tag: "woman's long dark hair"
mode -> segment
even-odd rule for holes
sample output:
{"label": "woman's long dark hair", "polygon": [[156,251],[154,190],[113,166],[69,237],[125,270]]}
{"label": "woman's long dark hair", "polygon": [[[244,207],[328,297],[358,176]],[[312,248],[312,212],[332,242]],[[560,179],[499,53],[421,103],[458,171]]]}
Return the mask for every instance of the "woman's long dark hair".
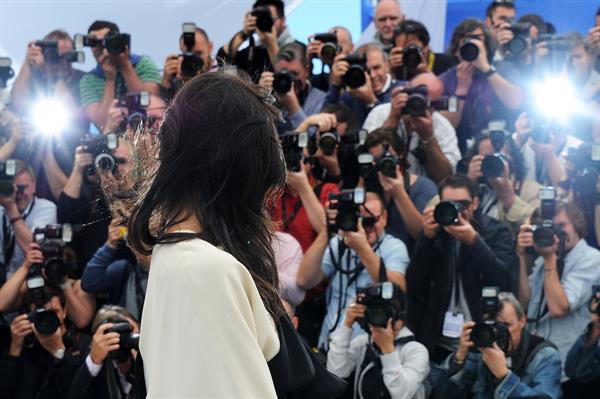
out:
{"label": "woman's long dark hair", "polygon": [[[139,253],[148,254],[167,229],[192,216],[199,220],[207,241],[231,254],[248,269],[270,314],[275,317],[281,313],[281,305],[279,300],[277,271],[271,244],[273,233],[271,221],[266,211],[265,203],[273,200],[286,180],[285,164],[273,121],[280,115],[269,99],[254,86],[228,74],[218,72],[203,74],[189,81],[176,96],[166,113],[158,133],[159,141],[158,157],[154,170],[142,185],[129,224],[129,242]],[[168,242],[177,242],[188,238],[182,237]]]}

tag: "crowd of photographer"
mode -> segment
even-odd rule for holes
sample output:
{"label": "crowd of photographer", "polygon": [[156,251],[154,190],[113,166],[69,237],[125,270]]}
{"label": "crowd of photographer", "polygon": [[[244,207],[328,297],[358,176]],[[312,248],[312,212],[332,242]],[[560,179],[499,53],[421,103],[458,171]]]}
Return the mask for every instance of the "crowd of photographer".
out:
{"label": "crowd of photographer", "polygon": [[[593,397],[600,384],[600,66],[600,8],[587,37],[577,33],[557,34],[552,24],[533,14],[520,16],[514,0],[492,0],[483,19],[467,18],[455,28],[446,53],[433,53],[427,26],[405,17],[397,0],[380,0],[372,17],[377,32],[371,43],[355,47],[349,30],[341,25],[311,36],[305,44],[295,39],[287,25],[282,0],[258,0],[244,17],[241,30],[214,53],[208,33],[192,23],[183,23],[178,53],[167,55],[162,70],[147,56],[131,53],[129,36],[109,21],[94,21],[83,36],[58,30],[28,44],[24,66],[15,74],[8,58],[0,58],[0,88],[13,79],[10,100],[0,105],[0,317],[0,392],[18,398],[135,398],[135,359],[151,259],[128,247],[127,222],[138,183],[146,174],[144,159],[153,156],[162,117],[177,91],[197,75],[220,71],[253,81],[271,94],[282,112],[277,127],[287,168],[287,185],[270,210],[277,229],[273,245],[280,283],[280,297],[299,333],[321,356],[326,369],[349,382],[345,397],[444,398]],[[98,65],[86,74],[72,66],[84,57],[83,47],[89,47]]]}

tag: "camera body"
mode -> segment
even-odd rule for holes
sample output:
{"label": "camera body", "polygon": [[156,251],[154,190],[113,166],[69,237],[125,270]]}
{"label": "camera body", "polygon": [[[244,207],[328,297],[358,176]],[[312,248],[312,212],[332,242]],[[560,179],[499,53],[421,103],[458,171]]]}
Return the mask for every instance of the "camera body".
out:
{"label": "camera body", "polygon": [[504,162],[508,160],[502,152],[503,147],[504,147],[509,133],[505,129],[506,122],[502,121],[491,121],[488,126],[488,129],[484,130],[482,134],[490,138],[494,151],[494,155],[486,155],[482,161],[481,170],[485,178],[498,178],[502,176],[504,172]]}
{"label": "camera body", "polygon": [[475,345],[478,348],[492,347],[495,342],[505,353],[508,349],[510,338],[507,324],[495,321],[496,317],[500,310],[499,291],[499,287],[484,287],[482,290],[482,295],[480,299],[480,303],[483,322],[476,323],[471,332],[470,339]]}
{"label": "camera body", "polygon": [[95,38],[86,35],[78,34],[74,35],[75,48],[78,49],[84,47],[96,47],[100,46],[106,49],[110,55],[117,56],[122,53],[128,48],[130,48],[130,44],[131,40],[130,35],[125,33],[110,32],[102,39]]}
{"label": "camera body", "polygon": [[304,132],[300,133],[296,132],[287,132],[279,136],[282,148],[287,170],[291,172],[299,172],[302,168],[303,151],[308,145],[308,134]]}
{"label": "camera body", "polygon": [[58,51],[58,42],[54,40],[39,40],[34,43],[36,47],[37,46],[42,48],[42,52],[44,57],[44,62],[50,65],[55,65],[59,63],[61,58]]}
{"label": "camera body", "polygon": [[410,70],[414,70],[421,64],[423,55],[423,49],[415,44],[410,44],[402,50],[403,57],[403,64],[406,68]]}
{"label": "camera body", "polygon": [[116,134],[111,133],[103,136],[95,136],[87,135],[81,138],[81,144],[85,152],[93,155],[94,159],[94,163],[87,172],[94,175],[95,170],[101,169],[99,170],[109,171],[113,170],[116,165],[116,160],[112,153],[118,147],[118,138]]}
{"label": "camera body", "polygon": [[27,298],[31,303],[35,305],[35,310],[31,311],[27,310],[28,314],[27,319],[33,323],[36,329],[41,335],[48,336],[53,335],[60,325],[60,321],[54,310],[46,309],[44,308],[44,304],[50,299],[46,297],[44,290],[45,282],[43,277],[39,275],[32,275],[27,278],[26,282],[28,290]]}
{"label": "camera body", "polygon": [[541,216],[542,222],[532,227],[533,239],[536,246],[542,248],[552,246],[555,241],[555,236],[561,234],[560,229],[554,225],[553,221],[556,205],[556,189],[553,187],[543,187],[539,189],[538,197],[541,203]]}
{"label": "camera body", "polygon": [[323,43],[320,52],[320,57],[323,63],[330,65],[332,64],[336,56],[340,52],[340,47],[338,46],[338,42],[336,33],[325,32],[327,33],[319,33],[315,34],[313,40],[319,41]]}
{"label": "camera body", "polygon": [[12,60],[7,57],[0,57],[0,89],[5,88],[7,84],[8,80],[14,77],[14,71],[12,68]]}
{"label": "camera body", "polygon": [[100,324],[112,323],[113,325],[110,329],[106,330],[104,334],[111,333],[119,333],[119,349],[113,352],[111,352],[109,356],[114,359],[119,363],[123,363],[130,359],[131,356],[130,351],[139,349],[139,333],[133,333],[129,322],[123,321],[118,321],[106,320]]}
{"label": "camera body", "polygon": [[44,276],[45,280],[51,285],[56,287],[63,283],[70,271],[69,265],[64,258],[64,250],[67,244],[71,242],[73,232],[71,227],[68,223],[63,225],[57,224],[51,224],[44,227],[38,227],[34,229],[33,237],[34,241],[39,245],[43,254],[44,260],[43,264],[33,265],[32,270],[39,276]]}
{"label": "camera body", "polygon": [[133,129],[137,129],[138,127],[143,125],[147,118],[147,112],[146,110],[150,103],[150,94],[146,90],[138,93],[127,94],[119,98],[116,106],[122,108],[126,108],[128,111],[127,119],[122,121],[119,127],[119,131],[124,132],[129,125]]}
{"label": "camera body", "polygon": [[330,227],[335,231],[339,230],[346,231],[358,231],[358,223],[360,216],[360,206],[364,204],[365,200],[365,194],[364,189],[360,188],[342,190],[337,194],[332,192],[329,196],[330,203],[329,208],[338,210],[335,221],[335,226]]}
{"label": "camera body", "polygon": [[257,29],[263,32],[271,32],[274,22],[270,11],[268,7],[260,6],[262,7],[256,7],[251,13],[252,16],[256,17],[256,25]]}
{"label": "camera body", "polygon": [[192,51],[196,43],[195,39],[196,29],[195,23],[183,23],[182,27],[183,35],[183,41],[186,51],[182,54],[181,73],[185,78],[191,78],[197,75],[199,71],[201,71],[204,65],[204,61],[195,53]]}
{"label": "camera body", "polygon": [[394,321],[405,318],[406,310],[403,295],[398,286],[390,282],[384,282],[368,287],[357,287],[357,303],[365,306],[365,317],[358,322],[365,331],[370,332],[369,324],[377,327],[386,328],[390,318]]}
{"label": "camera body", "polygon": [[459,223],[459,216],[465,209],[463,205],[459,202],[447,200],[446,201],[442,201],[435,206],[433,216],[436,223],[443,227],[448,226],[455,225]]}
{"label": "camera body", "polygon": [[512,20],[509,21],[510,25],[507,29],[513,32],[514,38],[506,44],[506,50],[513,56],[519,56],[526,52],[528,48],[528,40],[527,42],[532,24],[525,22],[520,23]]}
{"label": "camera body", "polygon": [[479,56],[479,47],[473,42],[473,38],[467,37],[462,41],[461,47],[460,45],[459,52],[460,56],[464,61],[471,62],[475,61]]}
{"label": "camera body", "polygon": [[586,212],[590,212],[598,202],[599,196],[596,189],[598,178],[600,175],[600,144],[594,143],[590,144],[584,144],[577,148],[569,148],[567,158],[568,161],[572,163],[575,168],[574,175],[569,177],[571,178],[571,186],[576,200],[584,210]]}
{"label": "camera body", "polygon": [[433,100],[429,100],[428,95],[428,89],[426,85],[413,86],[406,86],[401,91],[409,95],[405,105],[402,109],[401,114],[404,115],[408,115],[414,117],[425,117],[427,108],[432,108],[438,111],[445,111],[456,112],[457,108],[456,98],[443,96]]}
{"label": "camera body", "polygon": [[364,85],[366,82],[365,72],[367,68],[366,65],[366,56],[361,56],[357,54],[352,54],[345,57],[343,60],[349,63],[349,68],[342,78],[342,81],[344,85],[354,89],[358,88]]}
{"label": "camera body", "polygon": [[14,186],[13,181],[16,174],[16,161],[11,159],[4,161],[0,161],[0,196],[4,197],[8,197],[13,195],[14,191]]}
{"label": "camera body", "polygon": [[285,68],[273,74],[273,88],[274,92],[280,95],[286,94],[292,89],[292,85],[296,77],[294,73]]}
{"label": "camera body", "polygon": [[358,159],[360,175],[364,178],[373,173],[381,172],[385,176],[392,178],[397,178],[396,170],[396,166],[400,164],[400,158],[389,151],[389,146],[386,145],[382,154],[376,158],[371,154],[367,152],[359,154]]}

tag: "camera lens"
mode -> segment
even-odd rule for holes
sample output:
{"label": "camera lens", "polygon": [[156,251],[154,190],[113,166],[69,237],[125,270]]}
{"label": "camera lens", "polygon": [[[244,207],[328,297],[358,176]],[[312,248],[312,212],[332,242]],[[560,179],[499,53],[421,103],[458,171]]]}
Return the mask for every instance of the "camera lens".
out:
{"label": "camera lens", "polygon": [[204,63],[196,54],[190,54],[186,53],[183,57],[181,65],[181,72],[183,76],[187,78],[191,78],[197,75],[198,71],[201,71]]}
{"label": "camera lens", "polygon": [[411,94],[408,99],[405,105],[404,110],[405,113],[413,117],[420,117],[425,116],[427,107],[427,99],[423,95],[419,94]]}
{"label": "camera lens", "polygon": [[482,323],[477,323],[473,328],[470,334],[470,339],[478,348],[491,347],[496,340],[497,339],[494,327],[490,325]]}
{"label": "camera lens", "polygon": [[256,26],[260,31],[265,32],[271,32],[274,22],[269,10],[257,10],[253,15],[257,17]]}
{"label": "camera lens", "polygon": [[336,134],[332,132],[328,132],[321,135],[319,141],[319,146],[324,154],[328,156],[332,156],[338,143],[338,139]]}
{"label": "camera lens", "polygon": [[528,46],[528,44],[525,38],[520,36],[515,36],[507,45],[507,50],[513,55],[517,56],[522,54],[527,50]]}
{"label": "camera lens", "polygon": [[379,170],[383,175],[388,177],[395,178],[396,176],[396,172],[397,158],[392,156],[384,156],[379,162],[378,166]]}
{"label": "camera lens", "polygon": [[421,55],[418,48],[412,45],[408,47],[403,51],[403,63],[408,69],[413,70],[417,68],[421,62]]}
{"label": "camera lens", "polygon": [[0,196],[9,197],[10,195],[11,197],[14,192],[14,186],[12,181],[8,180],[0,180]]}
{"label": "camera lens", "polygon": [[381,327],[383,328],[387,327],[387,323],[391,315],[389,315],[385,306],[381,305],[366,305],[365,317],[368,323],[377,327]]}
{"label": "camera lens", "polygon": [[278,94],[283,94],[287,93],[291,90],[292,86],[293,77],[288,73],[283,73],[279,72],[274,74],[273,86],[273,90]]}
{"label": "camera lens", "polygon": [[461,209],[454,203],[450,201],[442,201],[435,207],[434,212],[434,218],[435,222],[441,226],[449,226],[458,223],[458,216]]}
{"label": "camera lens", "polygon": [[[45,260],[43,268],[45,277],[49,284],[52,285],[57,286],[62,283],[68,274],[68,267],[62,258],[56,257],[52,257]],[[63,251],[58,250],[59,253]]]}
{"label": "camera lens", "polygon": [[552,228],[548,227],[539,226],[535,226],[533,230],[533,241],[537,247],[543,248],[548,247],[553,245],[555,241],[555,232]]}
{"label": "camera lens", "polygon": [[111,37],[106,38],[105,43],[106,50],[112,55],[115,56],[120,54],[125,51],[126,44],[125,41],[121,35],[116,35]]}
{"label": "camera lens", "polygon": [[341,230],[346,231],[358,231],[358,218],[356,214],[353,210],[347,209],[341,209],[338,213],[336,217],[336,223]]}
{"label": "camera lens", "polygon": [[481,166],[481,170],[483,174],[486,178],[497,178],[503,175],[504,171],[504,163],[500,156],[496,155],[486,155],[483,160]]}
{"label": "camera lens", "polygon": [[287,147],[289,148],[284,148],[284,158],[286,163],[286,167],[288,171],[295,172],[299,172],[301,169],[302,151],[298,148],[295,149]]}
{"label": "camera lens", "polygon": [[60,326],[60,322],[56,313],[52,310],[42,310],[36,311],[28,315],[28,319],[33,323],[37,331],[41,334],[45,336],[49,336],[55,333]]}
{"label": "camera lens", "polygon": [[464,60],[470,62],[474,61],[475,60],[479,57],[479,49],[476,44],[475,44],[471,42],[466,42],[461,46],[459,51],[460,53],[460,57]]}
{"label": "camera lens", "polygon": [[59,63],[60,59],[60,56],[58,52],[58,48],[50,47],[44,50],[44,60],[47,64],[51,65],[55,65]]}
{"label": "camera lens", "polygon": [[344,84],[349,87],[354,89],[358,88],[362,86],[366,83],[365,72],[362,66],[358,65],[351,65],[346,73],[343,78]]}
{"label": "camera lens", "polygon": [[106,171],[113,170],[115,166],[115,160],[113,156],[109,154],[105,153],[101,153],[96,156],[96,157],[94,161],[94,164],[97,169],[104,170]]}
{"label": "camera lens", "polygon": [[336,45],[332,43],[325,43],[322,47],[320,53],[320,57],[322,61],[326,64],[331,65],[337,54],[337,50],[338,50]]}

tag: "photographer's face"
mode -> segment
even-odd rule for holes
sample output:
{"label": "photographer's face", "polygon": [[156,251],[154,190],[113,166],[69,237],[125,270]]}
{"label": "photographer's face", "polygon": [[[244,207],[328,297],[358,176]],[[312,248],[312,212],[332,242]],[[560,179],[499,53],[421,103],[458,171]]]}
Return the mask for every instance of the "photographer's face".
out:
{"label": "photographer's face", "polygon": [[[62,326],[67,315],[67,311],[62,305],[58,296],[53,296],[50,301],[44,304],[43,307],[46,310],[53,310],[56,314]],[[35,311],[36,307],[33,303],[30,306],[30,312]]]}
{"label": "photographer's face", "polygon": [[[205,66],[210,66],[211,60],[211,55],[213,47],[213,43],[209,41],[199,32],[195,32],[195,44],[193,48],[192,47],[192,52],[198,56],[204,62]],[[183,40],[180,40],[179,46],[182,53],[187,51],[186,47],[184,44]]]}
{"label": "photographer's face", "polygon": [[354,47],[350,37],[347,32],[343,29],[332,29],[328,32],[335,33],[338,41],[338,45],[341,49],[341,53],[347,55],[353,53]]}
{"label": "photographer's face", "polygon": [[376,221],[374,227],[369,229],[365,228],[365,232],[367,236],[367,241],[372,245],[376,243],[379,237],[383,235],[387,221],[387,215],[379,199],[369,195],[365,203],[361,208],[361,218],[375,217]]}
{"label": "photographer's face", "polygon": [[310,72],[309,66],[304,65],[298,60],[289,61],[281,60],[275,64],[275,71],[280,71],[284,69],[287,69],[296,76],[295,83],[298,87],[298,83],[302,86],[295,89],[304,89]]}
{"label": "photographer's face", "polygon": [[[374,158],[377,158],[384,154],[385,150],[385,145],[382,143],[368,149],[368,152],[373,155]],[[395,151],[391,146],[388,146],[388,150],[390,154],[394,155],[398,155]]]}
{"label": "photographer's face", "polygon": [[557,213],[553,220],[553,223],[561,228],[566,235],[565,249],[568,251],[575,247],[581,238],[577,233],[575,229],[573,224],[569,218],[565,210],[564,209]]}
{"label": "photographer's face", "polygon": [[389,69],[388,64],[385,60],[383,53],[380,51],[369,51],[366,56],[367,58],[366,63],[369,75],[370,75],[373,92],[376,94],[380,94],[382,91],[386,82]]}
{"label": "photographer's face", "polygon": [[503,23],[516,18],[516,9],[507,7],[499,6],[494,11],[490,17],[486,18],[486,25],[493,30],[494,35],[500,32],[499,26]]}
{"label": "photographer's face", "polygon": [[[98,39],[104,39],[105,36],[109,33],[110,29],[108,28],[102,28],[102,29],[91,31],[89,32],[89,36]],[[92,52],[97,62],[100,58],[102,56],[104,52],[104,48],[101,46],[97,46],[92,48]]]}
{"label": "photographer's face", "polygon": [[14,183],[15,187],[21,186],[25,187],[24,192],[16,194],[16,199],[17,205],[20,211],[24,210],[31,202],[35,194],[35,182],[28,172],[22,172],[14,178]]}
{"label": "photographer's face", "polygon": [[460,202],[468,205],[463,209],[462,215],[466,220],[470,222],[473,220],[473,216],[476,210],[479,203],[478,198],[471,198],[469,191],[465,188],[460,188],[446,187],[442,190],[441,201],[451,201]]}
{"label": "photographer's face", "polygon": [[508,350],[509,353],[515,351],[519,344],[521,340],[522,332],[525,327],[526,323],[526,318],[519,319],[513,306],[505,302],[502,307],[502,311],[498,315],[495,321],[501,322],[507,324],[510,336],[510,340]]}
{"label": "photographer's face", "polygon": [[417,46],[424,50],[424,52],[428,51],[428,46],[424,45],[424,43],[418,39],[417,35],[413,34],[403,34],[405,33],[395,36],[395,44],[394,42],[395,47],[401,48],[403,49],[407,47],[412,44]]}
{"label": "photographer's face", "polygon": [[398,4],[390,1],[380,3],[377,7],[374,20],[375,26],[377,30],[380,34],[382,39],[388,41],[392,41],[394,31],[399,24],[403,21],[404,17]]}
{"label": "photographer's face", "polygon": [[574,74],[576,78],[587,79],[588,76],[593,66],[594,58],[592,55],[587,52],[584,46],[580,46],[571,50],[570,59],[570,64],[572,73]]}

